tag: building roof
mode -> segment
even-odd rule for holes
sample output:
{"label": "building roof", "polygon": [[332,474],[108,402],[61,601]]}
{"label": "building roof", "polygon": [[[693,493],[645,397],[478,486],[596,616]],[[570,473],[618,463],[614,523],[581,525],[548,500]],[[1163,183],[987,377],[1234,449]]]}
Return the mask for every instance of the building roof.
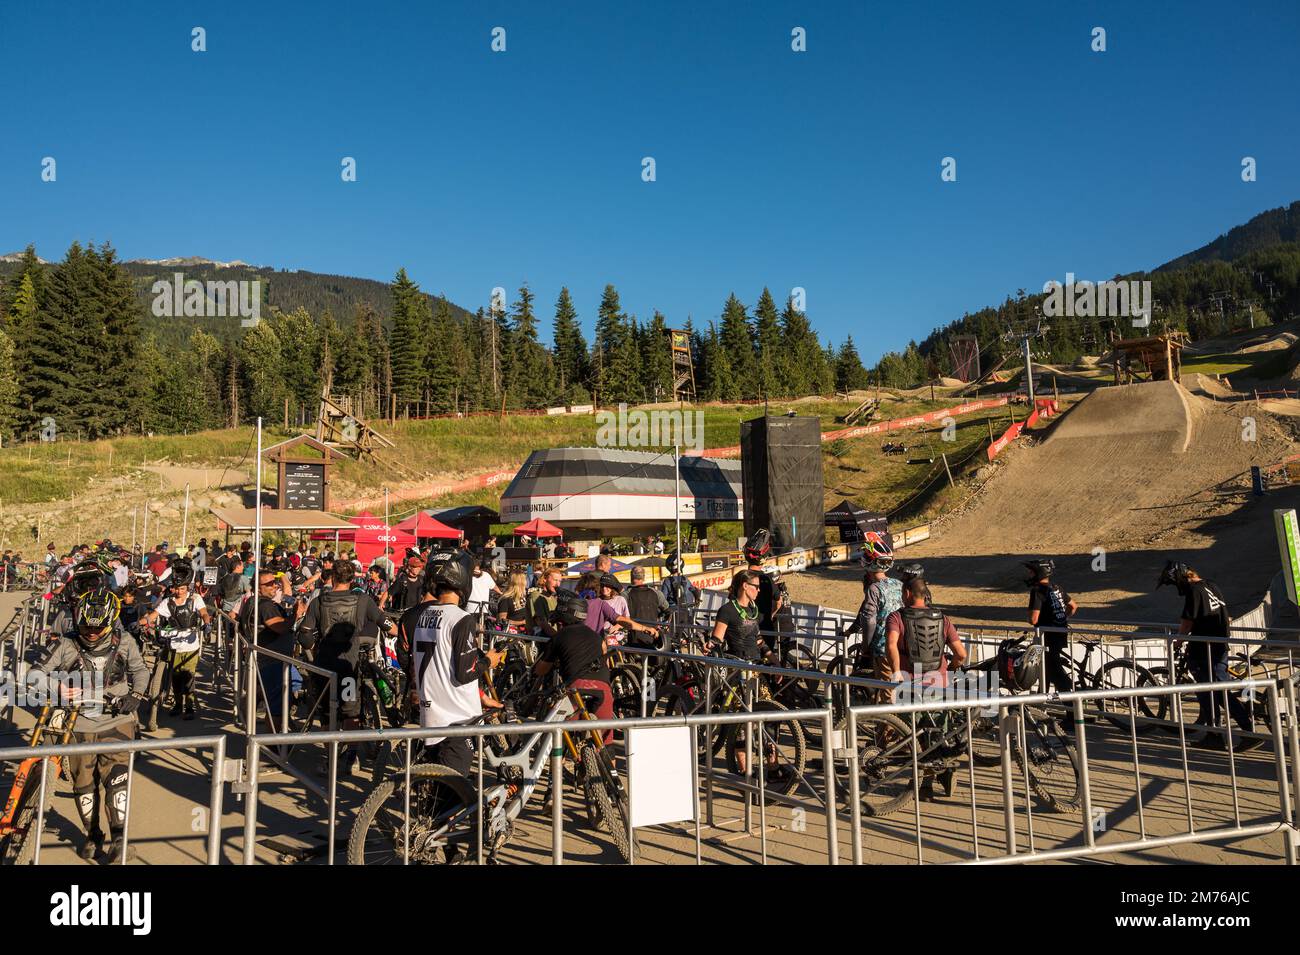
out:
{"label": "building roof", "polygon": [[[345,518],[324,511],[304,510],[285,510],[262,507],[261,524],[263,530],[356,530],[356,525]],[[208,509],[223,524],[233,531],[251,531],[255,529],[257,517],[255,508],[231,507],[214,507]]]}
{"label": "building roof", "polygon": [[540,516],[567,531],[577,528],[607,532],[653,530],[675,520],[674,497],[679,499],[681,520],[700,522],[740,520],[743,515],[741,469],[739,461],[691,456],[680,457],[680,484],[676,482],[672,454],[599,448],[562,448],[533,451],[503,493],[500,512],[502,521],[513,522]]}

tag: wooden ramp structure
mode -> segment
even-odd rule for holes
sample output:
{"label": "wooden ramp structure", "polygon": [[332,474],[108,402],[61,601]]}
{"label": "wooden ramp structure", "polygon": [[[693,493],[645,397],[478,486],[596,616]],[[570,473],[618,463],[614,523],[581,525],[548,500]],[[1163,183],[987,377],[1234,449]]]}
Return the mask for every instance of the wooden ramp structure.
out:
{"label": "wooden ramp structure", "polygon": [[316,427],[316,440],[329,447],[354,457],[359,460],[366,458],[377,462],[377,448],[395,449],[394,442],[374,429],[369,422],[355,412],[352,399],[348,396],[332,396],[322,392]]}

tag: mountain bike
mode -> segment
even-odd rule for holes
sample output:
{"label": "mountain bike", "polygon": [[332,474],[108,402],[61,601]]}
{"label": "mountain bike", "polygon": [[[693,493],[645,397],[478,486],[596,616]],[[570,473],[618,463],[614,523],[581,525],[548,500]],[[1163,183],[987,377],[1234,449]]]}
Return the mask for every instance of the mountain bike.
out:
{"label": "mountain bike", "polygon": [[[1227,680],[1241,680],[1253,677],[1274,680],[1280,678],[1282,665],[1288,661],[1286,656],[1271,654],[1265,649],[1257,649],[1254,653],[1232,652],[1227,655]],[[1181,731],[1175,719],[1174,699],[1168,694],[1134,698],[1141,715],[1161,722],[1160,729],[1175,736]],[[1198,694],[1190,692],[1178,693],[1185,738],[1197,742],[1205,736],[1205,725],[1202,721],[1201,702]],[[1209,644],[1198,644],[1194,641],[1184,641],[1174,650],[1174,685],[1199,682],[1191,667],[1191,653],[1196,652],[1205,653]],[[1267,726],[1270,719],[1266,695],[1256,690],[1241,691],[1240,700],[1248,707],[1255,722]],[[1150,667],[1148,680],[1140,685],[1170,686],[1169,666]],[[1221,691],[1216,691],[1222,705]]]}
{"label": "mountain bike", "polygon": [[[403,773],[378,785],[357,813],[348,841],[348,864],[402,864],[404,847],[411,862],[419,864],[460,864],[475,861],[479,820],[474,784],[470,779],[442,765],[424,762],[411,766],[409,794]],[[564,722],[561,738],[586,802],[589,820],[602,822],[623,859],[630,860],[628,797],[602,733],[582,730],[575,722],[594,718],[588,706],[595,698],[587,691],[568,688],[547,709],[545,722]],[[550,730],[541,730],[520,742],[518,737],[485,737],[482,750],[485,778],[490,774],[497,780],[483,792],[483,850],[486,861],[494,863],[513,832],[513,826],[550,766]],[[402,815],[409,795],[409,827]],[[502,738],[515,745],[501,747]]]}
{"label": "mountain bike", "polygon": [[[756,697],[748,708],[740,682],[748,672],[743,666],[733,670],[719,668],[712,678],[711,698],[706,699],[706,681],[699,668],[704,664],[692,664],[683,668],[681,678],[661,688],[651,714],[656,716],[699,715],[705,713],[736,713],[740,712],[769,713],[787,712],[788,707],[773,698],[760,680]],[[788,795],[796,789],[803,778],[806,765],[807,745],[804,729],[796,719],[780,719],[754,723],[757,740],[753,749],[761,754],[765,764],[765,785],[774,792]],[[730,772],[740,775],[745,774],[744,755],[748,750],[744,723],[709,726],[699,736],[699,755],[702,759],[710,749],[715,756],[725,752]]]}
{"label": "mountain bike", "polygon": [[[35,755],[20,762],[0,816],[0,865],[29,864],[34,856],[36,841],[32,836],[37,817],[41,811],[40,798],[42,775],[48,770],[50,774],[45,787],[46,809],[53,796],[53,783],[63,771],[63,756],[53,756],[45,760]],[[80,705],[58,706],[46,703],[43,707],[32,733],[31,748],[38,748],[47,734],[56,735],[56,744],[66,744],[72,741],[74,729],[80,709]]]}
{"label": "mountain bike", "polygon": [[[917,788],[927,788],[937,778],[952,795],[951,784],[967,756],[978,766],[990,767],[1001,764],[998,719],[974,707],[916,713],[915,759],[913,753],[914,736],[910,719],[886,712],[856,715],[856,728],[860,778],[859,789],[863,810],[874,817],[890,814],[910,805]],[[1011,758],[1018,771],[1028,777],[1029,787],[1049,811],[1075,812],[1081,804],[1081,769],[1074,738],[1051,713],[1037,706],[1025,705],[1023,722],[1014,718],[1010,732]],[[972,670],[992,670],[992,662],[975,666]],[[841,719],[836,729],[847,729],[847,719]]]}

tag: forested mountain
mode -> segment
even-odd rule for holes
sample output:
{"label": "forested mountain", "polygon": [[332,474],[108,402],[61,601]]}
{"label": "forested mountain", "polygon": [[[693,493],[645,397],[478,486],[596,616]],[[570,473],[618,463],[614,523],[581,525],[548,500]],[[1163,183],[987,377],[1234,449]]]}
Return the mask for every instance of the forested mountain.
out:
{"label": "forested mountain", "polygon": [[[199,261],[123,263],[109,245],[82,247],[75,242],[58,263],[42,262],[32,250],[0,261],[0,438],[33,438],[50,417],[61,432],[101,436],[133,431],[166,432],[220,427],[262,418],[313,421],[322,389],[351,399],[362,416],[540,408],[559,404],[641,402],[673,398],[673,370],[668,330],[685,329],[692,347],[696,395],[705,401],[776,399],[865,388],[876,381],[888,387],[909,387],[952,372],[954,338],[976,336],[984,368],[1018,344],[1002,339],[1009,328],[1035,322],[1045,295],[1020,291],[1000,304],[971,313],[865,369],[859,354],[872,344],[847,338],[839,347],[823,342],[793,298],[780,302],[764,287],[749,306],[733,292],[713,319],[699,324],[654,312],[647,318],[625,313],[614,285],[605,286],[595,317],[580,316],[566,287],[552,303],[538,302],[529,286],[473,312],[426,292],[401,268],[390,282]],[[1174,326],[1202,339],[1240,326],[1283,320],[1300,312],[1300,204],[1262,214],[1214,242],[1154,271],[1115,278],[1152,281],[1155,329]],[[1055,318],[1033,348],[1046,362],[1067,363],[1104,350],[1113,334],[1132,334],[1125,322]],[[206,318],[225,293],[201,285],[193,302],[188,291],[159,312],[154,282],[172,282],[177,271],[201,283],[260,282],[259,321],[243,323],[239,314]],[[540,344],[541,322],[550,321],[552,346]],[[590,346],[582,328],[595,325]]]}
{"label": "forested mountain", "polygon": [[[1150,281],[1153,299],[1152,334],[1165,327],[1188,331],[1193,339],[1209,338],[1238,328],[1281,321],[1300,315],[1300,204],[1265,212],[1198,250],[1153,270],[1112,277],[1123,280]],[[931,332],[923,341],[884,355],[873,371],[886,386],[904,387],[922,382],[935,374],[952,374],[954,338],[976,336],[981,352],[981,368],[987,368],[1005,353],[1020,347],[1018,342],[1001,340],[1010,328],[1036,322],[1046,295],[1021,289],[998,305],[986,307]],[[1085,354],[1101,354],[1114,336],[1127,337],[1135,334],[1130,324],[1105,318],[1046,318],[1047,333],[1033,342],[1033,350],[1044,362],[1069,364]]]}
{"label": "forested mountain", "polygon": [[1300,200],[1288,206],[1266,211],[1254,217],[1245,224],[1235,227],[1209,244],[1156,268],[1155,272],[1170,271],[1184,268],[1195,263],[1213,260],[1232,261],[1249,253],[1265,249],[1279,244],[1300,242]]}

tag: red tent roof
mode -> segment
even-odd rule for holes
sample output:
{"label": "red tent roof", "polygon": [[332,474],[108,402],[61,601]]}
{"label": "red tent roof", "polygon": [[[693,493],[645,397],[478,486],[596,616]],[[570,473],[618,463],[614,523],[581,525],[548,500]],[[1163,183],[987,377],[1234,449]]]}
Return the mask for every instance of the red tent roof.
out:
{"label": "red tent roof", "polygon": [[558,527],[541,518],[536,518],[514,528],[514,533],[518,535],[522,534],[537,538],[562,537],[563,533]]}
{"label": "red tent roof", "polygon": [[460,531],[445,524],[425,512],[421,511],[394,525],[396,530],[403,531],[420,539],[433,538],[457,539],[461,537]]}
{"label": "red tent roof", "polygon": [[358,558],[364,565],[368,565],[374,560],[382,555],[387,547],[393,547],[395,557],[402,555],[405,549],[416,544],[415,538],[409,534],[383,524],[381,520],[377,525],[371,525],[357,530],[355,538],[354,547]]}

